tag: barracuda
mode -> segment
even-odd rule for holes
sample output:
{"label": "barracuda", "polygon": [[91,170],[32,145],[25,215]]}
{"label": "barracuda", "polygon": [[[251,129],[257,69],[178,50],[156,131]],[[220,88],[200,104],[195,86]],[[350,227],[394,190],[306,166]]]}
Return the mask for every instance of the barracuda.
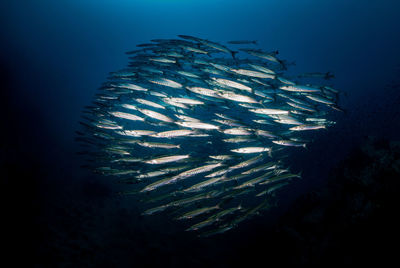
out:
{"label": "barracuda", "polygon": [[83,148],[78,154],[88,159],[84,166],[96,173],[113,178],[119,184],[118,195],[144,203],[144,209],[135,204],[145,216],[164,213],[161,218],[187,219],[178,224],[188,231],[195,231],[201,236],[208,236],[229,231],[242,222],[267,209],[280,198],[277,189],[289,186],[293,178],[301,176],[288,169],[291,158],[289,152],[302,149],[286,147],[303,147],[316,138],[317,130],[335,126],[329,114],[344,110],[338,104],[340,92],[332,87],[324,84],[310,84],[310,78],[322,80],[333,78],[330,73],[306,73],[299,75],[287,71],[287,61],[282,60],[276,51],[246,48],[246,44],[253,44],[253,41],[239,40],[230,43],[245,45],[236,52],[224,44],[193,36],[180,34],[179,38],[152,39],[149,43],[139,44],[136,50],[129,51],[129,62],[127,67],[110,73],[93,99],[93,103],[84,107],[82,118],[76,140]]}

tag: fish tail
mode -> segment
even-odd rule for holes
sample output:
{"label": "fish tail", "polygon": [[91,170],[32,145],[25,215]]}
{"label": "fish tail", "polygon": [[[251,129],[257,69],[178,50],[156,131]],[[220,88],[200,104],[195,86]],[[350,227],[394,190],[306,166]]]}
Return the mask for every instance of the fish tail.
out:
{"label": "fish tail", "polygon": [[263,108],[267,108],[264,104],[262,100],[261,103],[260,103]]}

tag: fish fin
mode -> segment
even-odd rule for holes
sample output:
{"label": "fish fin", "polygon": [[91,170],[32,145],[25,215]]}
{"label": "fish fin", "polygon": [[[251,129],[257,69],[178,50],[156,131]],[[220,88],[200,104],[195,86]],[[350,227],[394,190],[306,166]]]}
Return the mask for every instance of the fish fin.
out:
{"label": "fish fin", "polygon": [[287,70],[287,67],[285,61],[278,59],[277,58],[278,61],[281,65],[283,70]]}
{"label": "fish fin", "polygon": [[181,63],[179,63],[179,60],[176,60],[175,65],[179,66],[177,67],[182,67]]}
{"label": "fish fin", "polygon": [[336,105],[326,105],[333,109],[344,113],[347,114],[347,111],[344,109],[343,109]]}
{"label": "fish fin", "polygon": [[236,59],[235,56],[239,51],[231,51],[232,58],[235,59]]}
{"label": "fish fin", "polygon": [[330,78],[335,78],[335,77],[329,70],[325,75],[324,79],[327,80],[332,79]]}

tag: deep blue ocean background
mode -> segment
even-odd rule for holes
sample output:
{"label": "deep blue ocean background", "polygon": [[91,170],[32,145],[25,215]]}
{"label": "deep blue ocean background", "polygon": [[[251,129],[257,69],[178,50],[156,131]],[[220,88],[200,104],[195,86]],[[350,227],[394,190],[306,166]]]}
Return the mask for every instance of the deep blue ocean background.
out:
{"label": "deep blue ocean background", "polygon": [[[362,264],[375,263],[383,266],[390,261],[396,261],[396,248],[390,247],[389,242],[398,241],[399,235],[394,219],[397,213],[389,205],[399,201],[399,188],[391,187],[392,197],[380,204],[377,214],[365,217],[353,224],[352,217],[343,216],[344,222],[338,222],[337,217],[321,219],[316,216],[308,221],[316,225],[298,224],[297,219],[308,213],[305,203],[312,206],[319,202],[343,169],[363,164],[345,159],[360,159],[355,152],[373,140],[387,149],[390,141],[399,140],[400,120],[400,1],[392,0],[201,0],[64,0],[12,1],[2,0],[0,6],[1,147],[1,221],[7,226],[2,228],[2,240],[8,251],[4,252],[14,262],[27,262],[27,267],[232,267],[236,264],[254,267],[259,260],[264,266],[289,264],[293,266]],[[115,186],[106,178],[97,177],[81,167],[82,159],[75,153],[80,149],[74,140],[83,107],[90,104],[109,72],[124,68],[129,61],[125,52],[154,38],[174,38],[179,34],[191,35],[219,42],[244,39],[258,40],[260,49],[279,50],[280,58],[296,62],[292,69],[297,72],[331,71],[336,76],[331,85],[342,91],[339,104],[347,113],[331,113],[337,124],[327,131],[319,132],[307,150],[293,150],[290,159],[292,169],[302,171],[303,179],[292,184],[280,194],[278,207],[241,225],[228,233],[207,239],[199,239],[192,234],[178,231],[181,226],[160,217],[141,217],[138,203],[115,195]],[[342,215],[340,209],[332,215]],[[315,226],[325,227],[316,231]]]}

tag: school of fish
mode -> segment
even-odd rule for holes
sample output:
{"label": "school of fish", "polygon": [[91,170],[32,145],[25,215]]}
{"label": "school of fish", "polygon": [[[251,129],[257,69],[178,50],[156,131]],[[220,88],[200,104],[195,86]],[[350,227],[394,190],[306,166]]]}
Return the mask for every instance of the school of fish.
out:
{"label": "school of fish", "polygon": [[339,91],[330,86],[320,84],[334,77],[331,73],[306,73],[295,76],[287,76],[288,63],[278,58],[278,51],[268,52],[255,48],[258,42],[245,40],[229,41],[228,44],[240,47],[234,50],[222,44],[192,36],[181,35],[174,39],[155,39],[148,43],[137,45],[137,50],[127,52],[130,62],[127,68],[111,73],[107,82],[103,84],[91,105],[85,107],[81,120],[82,130],[78,131],[76,140],[81,143],[82,150],[78,153],[88,155],[86,166],[95,172],[114,178],[116,182],[127,185],[120,195],[133,195],[143,202],[143,216],[164,213],[172,219],[188,223],[186,231],[195,231],[200,236],[209,236],[227,231],[235,227],[241,222],[271,207],[274,193],[286,186],[293,180],[300,178],[300,173],[292,173],[286,164],[289,147],[300,147],[295,150],[302,150],[317,131],[322,131],[336,122],[326,119],[331,111],[343,111],[338,105]]}

